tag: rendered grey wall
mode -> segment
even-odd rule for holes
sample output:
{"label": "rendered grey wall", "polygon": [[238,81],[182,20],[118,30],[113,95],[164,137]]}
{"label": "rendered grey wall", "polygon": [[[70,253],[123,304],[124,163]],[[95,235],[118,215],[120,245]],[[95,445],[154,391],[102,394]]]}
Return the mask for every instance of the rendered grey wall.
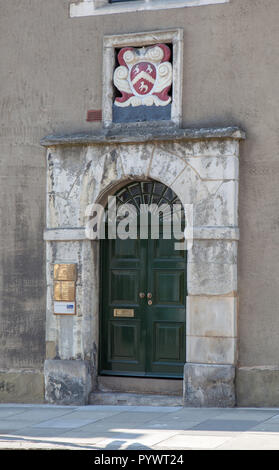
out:
{"label": "rendered grey wall", "polygon": [[[247,139],[240,148],[240,201],[239,210],[241,237],[239,247],[239,346],[238,403],[252,405],[279,405],[279,340],[278,292],[279,288],[279,218],[278,211],[279,189],[279,166],[278,145],[279,105],[278,82],[279,0],[232,0],[227,4],[179,9],[70,19],[68,13],[69,0],[0,0],[0,52],[1,56],[0,77],[0,133],[1,203],[0,248],[1,277],[0,346],[0,400],[43,400],[42,384],[36,385],[36,391],[21,392],[20,373],[16,380],[4,371],[25,371],[40,377],[45,355],[45,281],[44,246],[42,234],[45,223],[45,151],[38,143],[47,134],[91,129],[100,125],[86,123],[86,110],[101,108],[102,52],[103,35],[143,31],[177,27],[184,27],[183,125],[189,127],[240,125],[247,133]],[[266,369],[272,373],[272,386],[266,379]],[[258,393],[252,397],[250,391],[256,383]],[[267,388],[269,392],[268,403],[264,402]]]}

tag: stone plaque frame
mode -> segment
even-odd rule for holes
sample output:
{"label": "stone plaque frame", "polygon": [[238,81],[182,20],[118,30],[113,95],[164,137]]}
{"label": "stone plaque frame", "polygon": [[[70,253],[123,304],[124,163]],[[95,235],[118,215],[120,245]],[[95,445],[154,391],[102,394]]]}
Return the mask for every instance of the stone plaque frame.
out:
{"label": "stone plaque frame", "polygon": [[[175,29],[162,31],[156,31],[145,33],[135,33],[119,35],[105,36],[103,43],[103,121],[104,127],[119,126],[119,124],[113,123],[112,112],[114,89],[112,79],[115,66],[115,49],[130,46],[135,48],[149,45],[153,45],[157,43],[171,43],[173,48],[172,53],[173,80],[172,87],[171,120],[165,121],[162,120],[141,122],[140,125],[143,126],[152,123],[153,126],[160,125],[169,125],[171,121],[172,125],[180,126],[182,117],[182,98],[183,42],[183,29],[179,28]],[[139,124],[131,122],[124,125],[127,126],[134,126]]]}

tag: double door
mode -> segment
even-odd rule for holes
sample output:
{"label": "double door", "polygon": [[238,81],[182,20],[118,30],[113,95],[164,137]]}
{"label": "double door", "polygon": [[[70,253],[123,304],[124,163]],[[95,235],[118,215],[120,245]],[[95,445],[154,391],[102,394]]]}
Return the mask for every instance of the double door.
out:
{"label": "double door", "polygon": [[100,361],[99,374],[104,375],[117,375],[155,377],[182,377],[185,360],[186,334],[185,330],[186,312],[186,251],[176,251],[173,239],[118,239],[102,241],[101,254],[101,276],[102,282],[101,291],[100,326]]}

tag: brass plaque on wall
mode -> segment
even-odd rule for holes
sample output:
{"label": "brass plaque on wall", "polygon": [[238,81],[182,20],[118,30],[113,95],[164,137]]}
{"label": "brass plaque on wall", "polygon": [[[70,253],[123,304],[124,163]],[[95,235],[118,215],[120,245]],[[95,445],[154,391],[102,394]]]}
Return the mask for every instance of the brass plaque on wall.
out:
{"label": "brass plaque on wall", "polygon": [[75,282],[73,281],[55,281],[54,286],[54,300],[57,301],[75,301]]}
{"label": "brass plaque on wall", "polygon": [[113,314],[114,317],[134,317],[134,309],[114,309]]}
{"label": "brass plaque on wall", "polygon": [[55,264],[54,267],[54,279],[58,281],[75,281],[76,279],[76,264]]}

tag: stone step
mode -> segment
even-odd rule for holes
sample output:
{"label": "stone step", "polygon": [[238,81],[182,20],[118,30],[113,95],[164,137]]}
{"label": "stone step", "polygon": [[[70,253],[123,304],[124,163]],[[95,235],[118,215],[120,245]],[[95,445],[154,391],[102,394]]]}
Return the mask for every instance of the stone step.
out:
{"label": "stone step", "polygon": [[90,395],[89,404],[94,405],[121,405],[144,406],[182,406],[182,396],[155,394],[124,393],[114,392],[95,392]]}
{"label": "stone step", "polygon": [[150,394],[156,394],[182,396],[183,392],[183,379],[171,379],[149,378],[110,376],[98,376],[98,391],[103,392],[112,392],[133,393],[137,393],[141,394],[145,393]]}

